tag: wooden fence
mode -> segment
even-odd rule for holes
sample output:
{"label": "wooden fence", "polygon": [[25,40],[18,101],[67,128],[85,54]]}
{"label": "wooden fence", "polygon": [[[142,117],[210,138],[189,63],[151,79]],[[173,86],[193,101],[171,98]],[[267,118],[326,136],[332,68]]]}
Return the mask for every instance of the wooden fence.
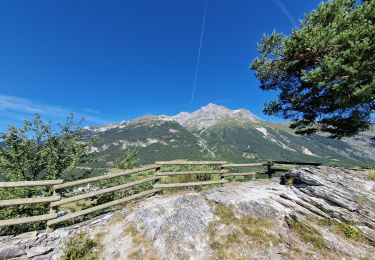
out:
{"label": "wooden fence", "polygon": [[[304,165],[320,165],[316,164],[295,162],[286,162],[276,161],[260,163],[235,164],[222,161],[195,161],[175,160],[177,161],[157,162],[154,164],[135,169],[112,173],[106,175],[67,182],[60,180],[30,181],[12,182],[0,182],[0,188],[6,189],[23,187],[27,188],[44,187],[50,190],[51,196],[43,197],[25,198],[4,200],[0,200],[0,207],[24,205],[42,203],[49,203],[50,210],[48,214],[10,219],[0,220],[0,227],[47,221],[47,230],[51,230],[58,224],[92,213],[103,210],[138,199],[154,195],[162,190],[185,187],[212,185],[221,185],[228,182],[228,177],[247,176],[251,176],[251,179],[255,179],[257,174],[262,174],[266,173],[270,178],[275,171],[285,171],[288,169],[282,167],[289,164]],[[134,187],[138,187],[144,184],[151,184],[150,188],[128,196],[84,209],[62,215],[58,214],[58,208],[63,205],[84,200],[90,199],[117,191],[128,190]],[[62,190],[99,182],[105,180],[110,180],[119,177],[131,176],[135,174],[150,173],[151,171],[151,175],[141,176],[141,179],[134,180],[121,184],[96,190],[81,194],[74,193],[63,196]],[[160,181],[166,177],[183,176],[185,175],[191,176],[214,175],[219,176],[218,180],[208,180],[191,182],[175,183],[161,183]],[[162,170],[172,166],[208,166],[218,169],[210,170],[168,171]],[[251,171],[239,172],[233,169],[244,168],[252,168],[254,167],[261,168],[266,167],[265,171]]]}

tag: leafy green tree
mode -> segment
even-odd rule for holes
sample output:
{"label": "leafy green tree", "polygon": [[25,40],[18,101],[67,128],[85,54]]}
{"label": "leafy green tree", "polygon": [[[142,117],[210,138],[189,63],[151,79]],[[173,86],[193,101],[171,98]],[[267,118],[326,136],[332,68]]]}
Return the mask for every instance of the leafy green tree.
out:
{"label": "leafy green tree", "polygon": [[[17,128],[11,125],[6,132],[0,134],[0,172],[5,173],[7,178],[12,181],[62,178],[63,174],[72,170],[79,164],[91,159],[91,147],[96,138],[91,138],[85,137],[81,127],[81,121],[75,123],[73,115],[69,116],[65,123],[54,125],[42,121],[40,115],[36,115],[33,121],[25,120],[23,127]],[[0,208],[0,219],[8,219],[18,217],[22,217],[47,214],[49,209],[48,203],[41,203],[37,204],[13,206]],[[51,195],[49,190],[42,188],[26,188],[0,189],[0,199],[30,198],[38,196],[46,196]],[[0,229],[0,235],[17,233],[44,228],[46,222],[36,222],[24,225],[18,225],[11,227],[4,227]]]}
{"label": "leafy green tree", "polygon": [[137,152],[129,150],[130,151],[126,151],[123,156],[117,163],[117,168],[122,169],[132,169],[136,166],[138,162],[137,157]]}
{"label": "leafy green tree", "polygon": [[321,3],[318,8],[302,20],[300,28],[293,30],[290,36],[274,32],[270,35],[264,35],[258,49],[261,55],[253,60],[251,67],[255,72],[261,84],[260,88],[267,91],[278,90],[279,94],[276,100],[266,103],[264,110],[266,114],[273,115],[292,120],[291,127],[299,134],[310,134],[320,131],[327,133],[333,138],[340,138],[354,135],[371,127],[372,123],[371,116],[375,110],[375,0],[364,0],[360,2],[353,0],[337,0]]}
{"label": "leafy green tree", "polygon": [[91,148],[95,138],[85,138],[84,134],[81,127],[81,121],[75,123],[73,115],[68,116],[66,122],[62,124],[52,125],[50,122],[46,123],[42,121],[41,116],[37,114],[33,121],[25,120],[23,127],[17,128],[11,125],[6,132],[0,134],[0,141],[4,144],[0,148],[0,168],[10,180],[23,180],[52,179],[61,178],[64,173],[74,169],[79,163],[83,163],[91,157]]}

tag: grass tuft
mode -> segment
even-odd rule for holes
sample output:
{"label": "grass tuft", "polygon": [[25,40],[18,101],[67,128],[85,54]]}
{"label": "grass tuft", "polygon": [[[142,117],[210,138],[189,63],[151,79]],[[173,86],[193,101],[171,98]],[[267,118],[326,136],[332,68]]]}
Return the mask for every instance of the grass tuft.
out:
{"label": "grass tuft", "polygon": [[[215,207],[215,215],[219,217],[219,220],[212,222],[209,227],[208,232],[212,241],[210,244],[210,248],[215,252],[215,259],[232,259],[236,254],[240,248],[250,248],[252,244],[256,244],[259,246],[270,246],[268,245],[276,246],[281,242],[280,238],[270,232],[273,226],[271,220],[246,216],[239,218],[234,213],[231,208],[225,206],[220,204]],[[216,226],[225,224],[233,229],[227,235],[221,235],[217,234]]]}
{"label": "grass tuft", "polygon": [[321,225],[324,225],[331,228],[335,233],[340,233],[346,237],[347,238],[354,240],[359,240],[361,237],[361,232],[354,227],[353,228],[353,223],[350,223],[340,222],[333,219],[326,218],[322,219],[317,219],[315,218],[311,220]]}
{"label": "grass tuft", "polygon": [[368,171],[368,178],[371,180],[375,181],[375,169],[372,169]]}
{"label": "grass tuft", "polygon": [[361,234],[357,229],[353,227],[350,224],[342,222],[338,224],[346,237],[354,240],[358,240],[359,239]]}
{"label": "grass tuft", "polygon": [[302,223],[297,220],[286,218],[286,221],[289,227],[290,228],[299,235],[299,236],[304,242],[309,243],[316,248],[322,250],[327,248],[326,243],[324,239],[320,233],[317,230]]}
{"label": "grass tuft", "polygon": [[95,260],[99,259],[97,255],[93,251],[96,246],[98,246],[98,244],[93,240],[88,237],[86,233],[81,233],[71,238],[65,246],[63,250],[63,254],[60,259],[61,260],[70,260],[74,259],[91,260]]}
{"label": "grass tuft", "polygon": [[128,259],[133,259],[137,260],[146,259],[155,260],[159,259],[155,254],[153,247],[153,243],[133,226],[134,225],[128,225],[124,230],[124,234],[129,235],[133,238],[132,239],[133,244],[131,249],[127,255]]}
{"label": "grass tuft", "polygon": [[215,215],[219,217],[220,217],[221,222],[225,224],[229,224],[233,222],[236,218],[236,217],[234,213],[230,208],[225,206],[221,204],[215,208]]}

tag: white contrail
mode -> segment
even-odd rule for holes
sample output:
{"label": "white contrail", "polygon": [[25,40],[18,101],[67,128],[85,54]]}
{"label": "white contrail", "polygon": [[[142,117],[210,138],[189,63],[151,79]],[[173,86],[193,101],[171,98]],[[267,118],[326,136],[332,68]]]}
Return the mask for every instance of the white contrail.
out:
{"label": "white contrail", "polygon": [[278,6],[278,7],[288,19],[290,22],[294,27],[298,27],[298,24],[294,18],[290,13],[286,7],[283,3],[282,0],[273,0],[274,4]]}
{"label": "white contrail", "polygon": [[192,92],[189,108],[188,112],[189,111],[191,110],[192,104],[195,96],[195,92],[198,79],[199,70],[201,51],[203,42],[204,30],[205,32],[206,14],[207,10],[208,0],[206,0],[204,8],[202,23],[200,38],[198,53],[196,66],[194,82]]}

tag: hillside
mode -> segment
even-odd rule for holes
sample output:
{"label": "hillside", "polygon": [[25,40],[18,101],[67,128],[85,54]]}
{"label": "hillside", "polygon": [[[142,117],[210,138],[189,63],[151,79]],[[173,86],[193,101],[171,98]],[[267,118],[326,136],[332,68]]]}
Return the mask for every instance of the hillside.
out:
{"label": "hillside", "polygon": [[199,160],[210,159],[228,160],[234,162],[247,162],[263,160],[280,160],[318,162],[334,165],[358,166],[375,165],[375,149],[374,132],[367,132],[350,139],[338,140],[329,139],[321,135],[303,136],[295,135],[288,127],[287,123],[274,123],[261,120],[245,109],[232,110],[211,103],[200,109],[191,113],[183,112],[175,116],[159,116],[149,115],[130,121],[105,125],[100,127],[85,127],[89,135],[99,135],[99,140],[92,149],[96,155],[105,158],[102,162],[96,164],[105,167],[110,166],[127,150],[133,150],[138,151],[138,156],[141,164],[151,163],[158,160],[185,159]]}
{"label": "hillside", "polygon": [[[122,209],[76,225],[57,229],[49,235],[43,231],[35,231],[14,236],[0,237],[0,259],[59,259],[63,254],[65,246],[70,245],[69,249],[76,252],[91,253],[91,258],[83,259],[373,259],[375,236],[375,216],[373,211],[375,200],[375,182],[370,179],[367,171],[357,171],[328,167],[295,169],[283,177],[289,185],[281,185],[278,179],[227,184],[222,187],[200,191],[191,191],[154,196],[135,203],[128,204]],[[86,233],[86,239],[81,238]]]}

